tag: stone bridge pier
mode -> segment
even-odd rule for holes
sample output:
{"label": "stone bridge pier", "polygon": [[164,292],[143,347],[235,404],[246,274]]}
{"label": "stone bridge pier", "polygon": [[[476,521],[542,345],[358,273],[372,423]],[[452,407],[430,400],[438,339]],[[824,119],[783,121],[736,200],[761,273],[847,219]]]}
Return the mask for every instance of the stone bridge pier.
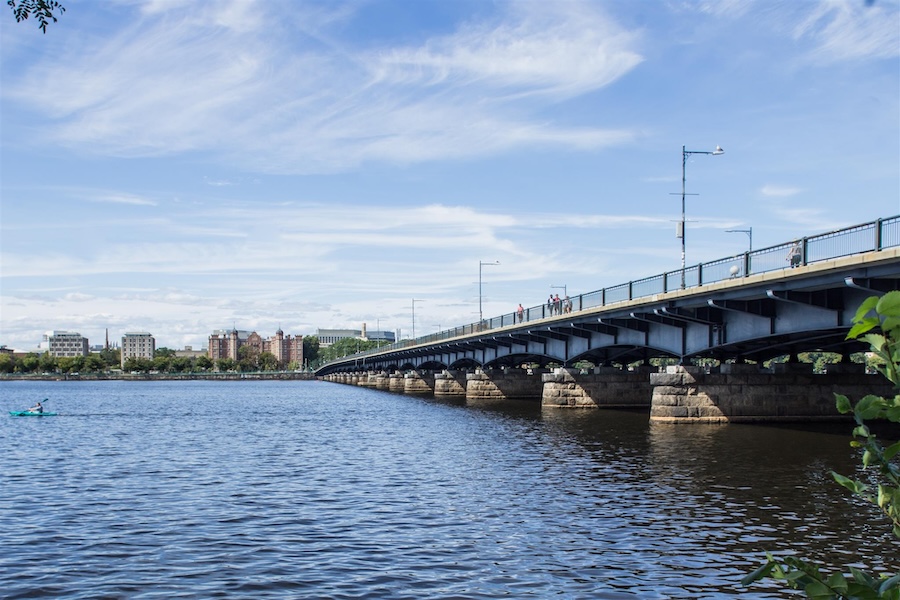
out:
{"label": "stone bridge pier", "polygon": [[396,393],[403,393],[405,388],[405,377],[403,373],[399,372],[393,372],[388,377],[388,391]]}
{"label": "stone bridge pier", "polygon": [[410,395],[425,396],[430,396],[434,394],[435,386],[435,377],[433,373],[425,371],[410,371],[405,374],[404,379],[404,386],[403,393]]}
{"label": "stone bridge pier", "polygon": [[543,407],[599,408],[629,408],[650,406],[653,388],[650,383],[650,374],[657,371],[657,367],[641,366],[629,370],[612,367],[598,367],[587,373],[581,373],[580,369],[560,368],[542,376],[543,385],[541,401]]}
{"label": "stone bridge pier", "polygon": [[892,396],[894,392],[889,381],[881,375],[866,374],[862,364],[845,364],[831,365],[826,374],[813,374],[812,364],[777,364],[772,371],[750,364],[722,364],[718,372],[708,373],[700,367],[669,366],[665,373],[650,374],[650,383],[653,389],[650,412],[650,421],[677,423],[709,423],[783,421],[812,421],[848,419],[836,410],[834,393],[845,394],[854,402],[869,394]]}
{"label": "stone bridge pier", "polygon": [[538,400],[542,397],[543,383],[541,377],[546,370],[535,369],[530,372],[522,369],[496,369],[486,370],[478,369],[473,373],[466,374],[466,400],[492,400],[513,399]]}
{"label": "stone bridge pier", "polygon": [[458,370],[445,370],[434,375],[434,398],[441,399],[462,400],[466,398],[467,382],[467,375],[466,371]]}

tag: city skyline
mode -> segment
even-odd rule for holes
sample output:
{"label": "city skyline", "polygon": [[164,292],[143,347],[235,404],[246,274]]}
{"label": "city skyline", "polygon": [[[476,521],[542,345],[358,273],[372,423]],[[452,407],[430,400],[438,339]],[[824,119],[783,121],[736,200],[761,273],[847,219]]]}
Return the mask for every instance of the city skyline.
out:
{"label": "city skyline", "polygon": [[722,156],[689,155],[685,166],[688,265],[747,250],[749,237],[734,231],[752,228],[754,249],[900,213],[900,1],[723,2],[312,2],[147,2],[72,3],[44,35],[31,20],[17,24],[8,8],[0,16],[0,345],[28,348],[48,329],[72,330],[98,340],[106,329],[154,332],[159,348],[204,347],[208,332],[238,323],[242,329],[314,335],[318,328],[369,328],[390,331],[421,335],[476,321],[481,303],[486,317],[540,304],[563,287],[572,295],[679,268],[681,247],[675,232],[681,215],[682,151],[726,151]]}

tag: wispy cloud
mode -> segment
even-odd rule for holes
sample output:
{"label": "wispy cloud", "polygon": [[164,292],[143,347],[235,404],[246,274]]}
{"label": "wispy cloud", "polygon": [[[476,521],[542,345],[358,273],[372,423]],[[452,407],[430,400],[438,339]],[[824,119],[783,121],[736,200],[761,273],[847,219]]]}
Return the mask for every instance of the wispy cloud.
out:
{"label": "wispy cloud", "polygon": [[635,34],[627,32],[588,4],[519,2],[512,5],[513,18],[508,22],[467,24],[451,35],[431,40],[424,47],[395,49],[380,56],[373,69],[377,82],[438,86],[444,84],[460,88],[475,86],[504,90],[510,94],[544,94],[561,98],[600,88],[611,83],[637,66],[643,59],[635,50]]}
{"label": "wispy cloud", "polygon": [[155,200],[145,198],[130,194],[119,194],[109,193],[107,194],[100,194],[87,198],[91,201],[96,202],[122,204],[132,205],[155,206],[158,204]]}
{"label": "wispy cloud", "polygon": [[[620,29],[591,3],[512,3],[499,22],[466,22],[453,33],[425,41],[420,47],[328,48],[271,28],[279,5],[236,2],[209,8],[203,3],[178,3],[178,18],[169,18],[170,3],[145,4],[143,16],[105,42],[93,37],[81,48],[35,68],[24,80],[14,83],[9,95],[56,119],[42,135],[69,146],[90,146],[92,152],[122,156],[155,156],[201,149],[228,158],[233,164],[273,173],[335,172],[369,161],[407,163],[491,154],[526,145],[595,148],[631,141],[635,134],[627,129],[563,126],[536,116],[545,103],[600,89],[626,74],[641,62],[635,35]],[[209,185],[224,185],[230,181],[208,179]],[[547,98],[535,104],[534,96]]]}
{"label": "wispy cloud", "polygon": [[793,28],[794,39],[810,39],[816,46],[811,58],[817,62],[830,62],[863,59],[886,59],[900,56],[900,5],[896,2],[879,2],[869,3],[851,0],[825,0],[814,4],[811,11]]}
{"label": "wispy cloud", "polygon": [[765,196],[776,197],[786,197],[795,196],[802,193],[802,189],[796,187],[768,184],[761,188],[760,193]]}

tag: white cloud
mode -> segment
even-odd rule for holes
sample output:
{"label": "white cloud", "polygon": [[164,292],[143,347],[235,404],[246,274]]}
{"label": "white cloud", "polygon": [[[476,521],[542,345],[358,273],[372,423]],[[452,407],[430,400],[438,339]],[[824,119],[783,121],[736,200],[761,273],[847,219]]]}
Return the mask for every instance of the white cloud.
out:
{"label": "white cloud", "polygon": [[829,62],[862,59],[890,59],[900,55],[900,6],[895,2],[877,2],[869,3],[852,0],[821,0],[795,27],[793,33],[795,39],[810,39],[815,45],[814,60],[818,62]]}
{"label": "white cloud", "polygon": [[560,99],[603,88],[641,63],[635,36],[620,29],[591,3],[513,3],[491,23],[464,23],[455,33],[426,41],[420,47],[322,48],[293,31],[288,34],[271,25],[282,4],[235,2],[209,10],[204,4],[156,2],[144,6],[143,18],[103,41],[92,38],[80,49],[35,66],[23,80],[7,85],[10,97],[54,118],[53,128],[42,130],[48,140],[95,153],[126,157],[165,155],[197,150],[221,155],[240,167],[275,173],[337,172],[368,161],[407,163],[488,155],[525,145],[595,148],[629,142],[636,135],[627,129],[565,126],[533,117],[541,105],[528,97],[536,95]]}
{"label": "white cloud", "polygon": [[431,40],[423,47],[394,49],[384,53],[373,69],[379,82],[410,84],[469,86],[475,85],[504,90],[508,93],[536,93],[564,97],[606,86],[636,67],[644,59],[633,49],[636,44],[635,35],[620,28],[589,5],[574,3],[553,3],[521,2],[511,4],[512,18],[499,24],[479,23],[467,25],[451,35]]}
{"label": "white cloud", "polygon": [[117,194],[112,193],[108,194],[102,194],[94,196],[88,199],[94,202],[112,203],[119,204],[154,206],[158,205],[156,201],[130,194]]}
{"label": "white cloud", "polygon": [[774,197],[788,197],[795,196],[803,192],[803,190],[799,188],[787,186],[783,186],[771,184],[767,184],[762,187],[760,191],[762,195]]}

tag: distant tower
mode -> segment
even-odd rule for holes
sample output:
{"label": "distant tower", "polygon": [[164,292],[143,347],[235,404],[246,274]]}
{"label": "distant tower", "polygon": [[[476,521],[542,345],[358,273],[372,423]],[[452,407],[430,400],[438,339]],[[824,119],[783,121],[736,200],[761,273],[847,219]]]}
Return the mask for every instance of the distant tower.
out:
{"label": "distant tower", "polygon": [[367,337],[367,332],[366,323],[363,323],[361,329],[361,339],[365,340],[369,339]]}
{"label": "distant tower", "polygon": [[108,328],[106,328],[105,333],[106,331],[105,340],[105,350],[108,351],[110,347],[109,348],[109,343]]}

